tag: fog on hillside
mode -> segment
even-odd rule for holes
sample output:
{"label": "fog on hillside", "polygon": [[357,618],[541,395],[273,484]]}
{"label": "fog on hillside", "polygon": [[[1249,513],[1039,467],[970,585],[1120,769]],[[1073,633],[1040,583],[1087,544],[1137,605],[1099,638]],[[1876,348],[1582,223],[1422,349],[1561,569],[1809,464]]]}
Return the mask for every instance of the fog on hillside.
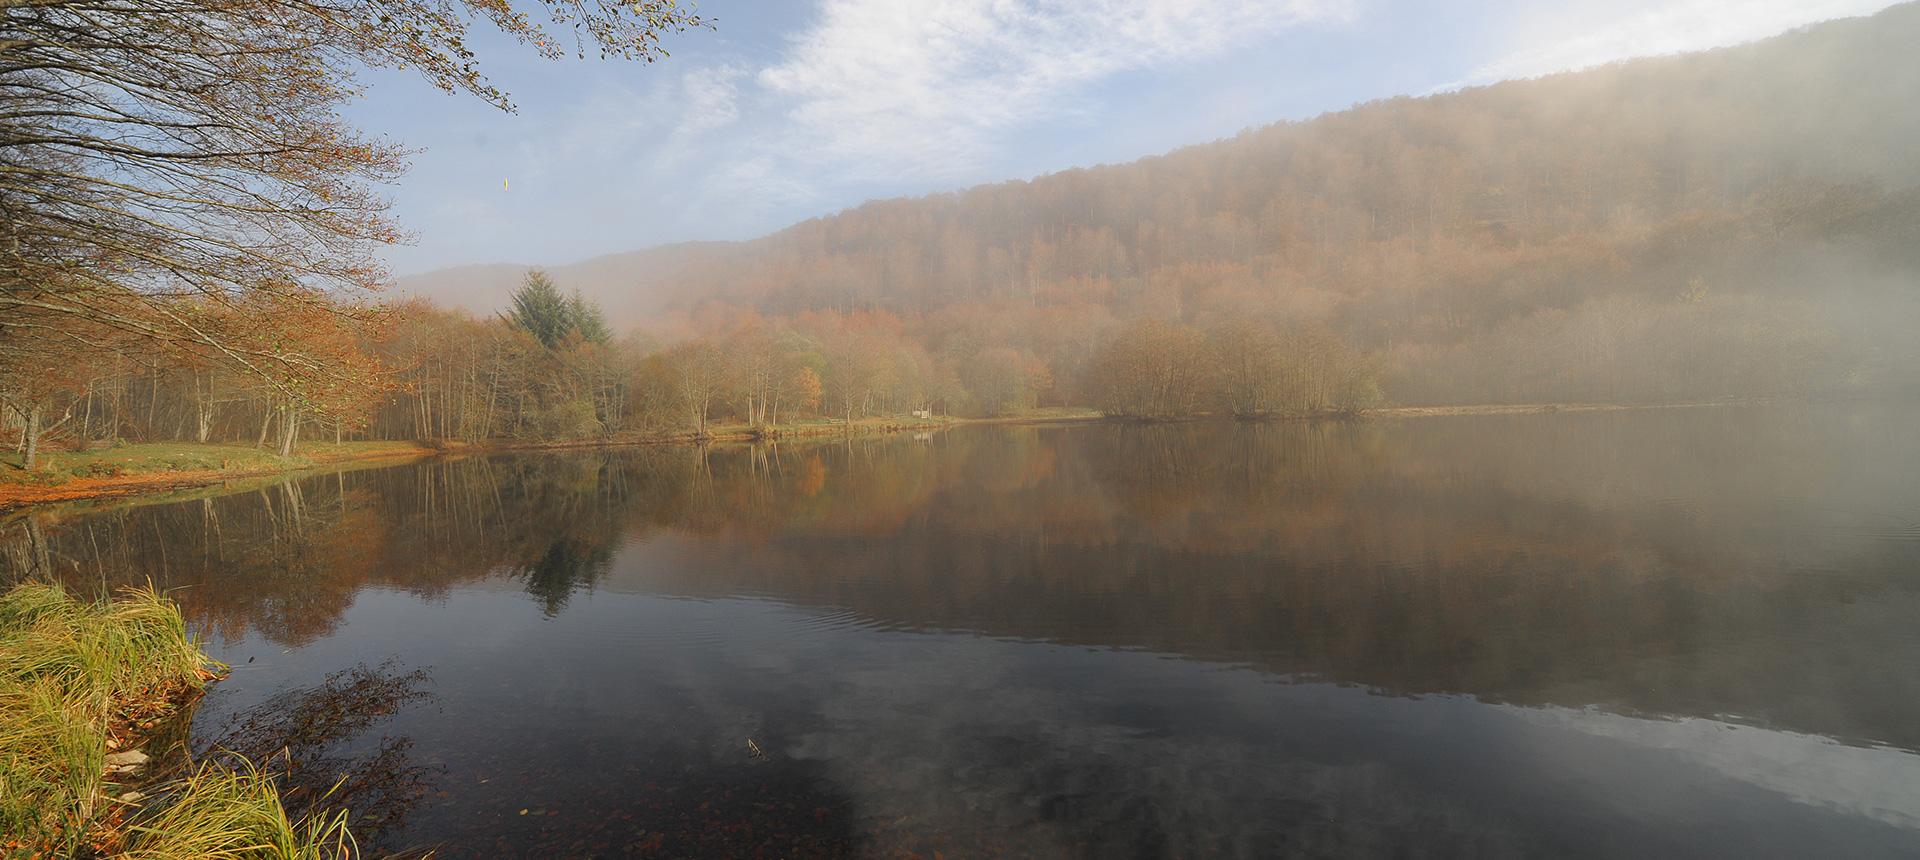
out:
{"label": "fog on hillside", "polygon": [[[1920,8],[1904,7],[1708,54],[1645,60],[1418,99],[1396,98],[1124,165],[1091,168],[923,198],[874,202],[749,242],[667,247],[549,269],[556,282],[598,301],[617,326],[640,326],[660,342],[727,339],[740,327],[772,329],[823,345],[849,324],[874,330],[904,365],[885,400],[982,415],[1014,404],[1111,407],[1095,363],[1103,349],[1157,324],[1196,332],[1194,355],[1173,359],[1209,386],[1225,385],[1220,327],[1252,322],[1269,338],[1314,344],[1333,337],[1374,382],[1342,405],[1673,401],[1852,394],[1913,386],[1917,354],[1904,322],[1920,320],[1913,284],[1920,271],[1920,170],[1909,149],[1920,136],[1920,73],[1905,56],[1920,31]],[[501,301],[525,269],[505,266],[403,279],[401,289],[466,305]],[[1030,368],[1014,393],[974,391],[955,376],[982,363]],[[1183,403],[1137,405],[1148,411],[1243,411],[1229,391]]]}

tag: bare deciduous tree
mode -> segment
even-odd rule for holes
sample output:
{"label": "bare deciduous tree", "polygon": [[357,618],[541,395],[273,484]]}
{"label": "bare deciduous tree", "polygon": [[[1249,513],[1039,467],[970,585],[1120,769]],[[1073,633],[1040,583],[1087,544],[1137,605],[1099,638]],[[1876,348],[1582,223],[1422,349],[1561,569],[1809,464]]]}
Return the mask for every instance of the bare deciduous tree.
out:
{"label": "bare deciduous tree", "polygon": [[483,20],[551,58],[573,51],[649,61],[663,54],[661,35],[705,22],[671,0],[543,0],[544,26],[506,0],[8,0],[0,6],[0,351],[33,351],[45,328],[76,320],[218,356],[250,368],[262,357],[195,325],[175,301],[184,296],[223,301],[250,291],[270,290],[292,298],[375,287],[385,276],[370,252],[400,238],[374,188],[401,172],[405,153],[396,143],[359,132],[339,116],[339,107],[358,92],[354,71],[369,67],[413,69],[444,91],[463,91],[510,110],[508,97],[481,75],[466,41],[471,22]]}

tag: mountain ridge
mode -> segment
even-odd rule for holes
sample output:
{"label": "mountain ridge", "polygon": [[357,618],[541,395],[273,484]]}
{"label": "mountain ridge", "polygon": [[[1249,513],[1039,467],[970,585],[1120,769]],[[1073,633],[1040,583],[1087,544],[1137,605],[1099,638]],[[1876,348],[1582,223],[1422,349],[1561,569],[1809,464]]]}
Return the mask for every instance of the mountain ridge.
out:
{"label": "mountain ridge", "polygon": [[[1900,46],[1920,43],[1920,5],[1904,3],[1869,17],[1840,19],[1713,51],[1652,57],[1421,96],[1394,95],[1305,119],[1278,122],[1128,162],[1082,167],[925,195],[871,200],[748,240],[678,243],[604,255],[547,269],[559,283],[601,301],[613,323],[627,327],[720,300],[782,314],[825,309],[928,313],[970,302],[1104,305],[1123,318],[1237,312],[1215,300],[1220,292],[1247,292],[1262,313],[1340,319],[1408,317],[1376,324],[1360,340],[1378,345],[1436,327],[1399,309],[1435,300],[1477,303],[1531,278],[1538,288],[1506,310],[1467,314],[1488,323],[1530,308],[1569,307],[1608,274],[1609,256],[1648,279],[1679,240],[1647,236],[1689,229],[1736,233],[1787,208],[1849,186],[1896,192],[1920,181],[1907,141],[1920,139],[1920,116],[1900,106],[1920,103],[1920,75]],[[480,313],[501,306],[525,266],[482,263],[400,278],[395,289]],[[1656,277],[1744,276],[1720,261],[1681,260]],[[1511,258],[1503,268],[1468,259],[1492,253]]]}

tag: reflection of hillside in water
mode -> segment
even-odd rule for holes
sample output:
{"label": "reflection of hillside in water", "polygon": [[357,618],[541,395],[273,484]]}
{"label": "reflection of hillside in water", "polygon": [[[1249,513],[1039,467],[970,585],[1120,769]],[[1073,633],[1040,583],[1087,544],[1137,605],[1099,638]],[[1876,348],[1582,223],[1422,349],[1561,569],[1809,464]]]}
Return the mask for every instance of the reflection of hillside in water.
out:
{"label": "reflection of hillside in water", "polygon": [[[964,831],[980,819],[1019,829],[1020,851],[1022,856],[1402,856],[1410,843],[1435,856],[1910,856],[1920,825],[1920,756],[1893,750],[1844,746],[1827,738],[1698,719],[1641,719],[1586,709],[1489,705],[1462,696],[1382,697],[1360,687],[1276,682],[1251,670],[1199,666],[1136,652],[1046,648],[976,638],[957,655],[937,645],[891,642],[861,655],[860,671],[836,677],[832,694],[815,694],[822,724],[790,744],[791,754],[822,765],[868,820],[912,819],[919,830]],[[934,653],[950,658],[927,671]]]}
{"label": "reflection of hillside in water", "polygon": [[1920,680],[1889,667],[1915,665],[1920,493],[1899,409],[1849,415],[1769,408],[1327,424],[963,429],[923,442],[901,437],[752,448],[658,448],[602,454],[478,458],[312,478],[233,496],[80,515],[49,513],[7,527],[10,568],[48,567],[77,583],[146,581],[176,589],[197,619],[233,635],[250,628],[292,645],[326,634],[360,588],[374,583],[434,596],[469,580],[514,581],[555,614],[578,589],[595,587],[694,596],[755,595],[850,610],[879,624],[1154,650],[1404,693],[1464,693],[1494,701],[1735,719],[1846,739],[1920,748]]}

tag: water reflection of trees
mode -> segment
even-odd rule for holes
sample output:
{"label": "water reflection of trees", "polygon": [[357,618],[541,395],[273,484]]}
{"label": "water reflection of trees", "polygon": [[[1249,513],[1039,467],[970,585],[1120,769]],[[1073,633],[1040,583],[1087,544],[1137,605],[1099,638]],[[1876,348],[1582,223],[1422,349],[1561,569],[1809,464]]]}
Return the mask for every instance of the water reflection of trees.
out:
{"label": "water reflection of trees", "polygon": [[57,512],[24,518],[3,528],[8,577],[55,576],[84,589],[150,581],[177,597],[194,620],[230,636],[253,630],[288,645],[300,644],[329,633],[360,588],[374,584],[434,596],[455,584],[502,570],[517,575],[543,604],[554,610],[575,590],[602,576],[623,523],[643,497],[628,480],[637,470],[611,467],[605,457],[477,459],[437,462],[406,468],[345,472],[272,485],[250,492],[172,503],[124,507],[78,517]]}
{"label": "water reflection of trees", "polygon": [[[548,614],[561,611],[571,593],[600,584],[697,595],[760,594],[851,609],[894,626],[922,626],[1166,651],[1408,692],[1466,692],[1503,701],[1599,704],[1620,710],[1699,714],[1740,713],[1845,737],[1920,744],[1920,681],[1830,667],[1886,665],[1889,650],[1920,659],[1888,608],[1915,607],[1915,542],[1873,540],[1825,527],[1821,510],[1920,510],[1896,436],[1876,436],[1861,423],[1724,409],[1635,414],[1347,423],[1000,429],[755,447],[664,447],[605,453],[478,458],[325,476],[242,494],[67,518],[53,513],[9,526],[6,562],[15,572],[38,567],[79,582],[150,580],[178,591],[196,618],[233,634],[250,628],[292,644],[326,633],[359,588],[373,584],[428,595],[488,574],[513,575]],[[672,563],[620,568],[621,546],[660,534],[678,535],[701,547]]]}

